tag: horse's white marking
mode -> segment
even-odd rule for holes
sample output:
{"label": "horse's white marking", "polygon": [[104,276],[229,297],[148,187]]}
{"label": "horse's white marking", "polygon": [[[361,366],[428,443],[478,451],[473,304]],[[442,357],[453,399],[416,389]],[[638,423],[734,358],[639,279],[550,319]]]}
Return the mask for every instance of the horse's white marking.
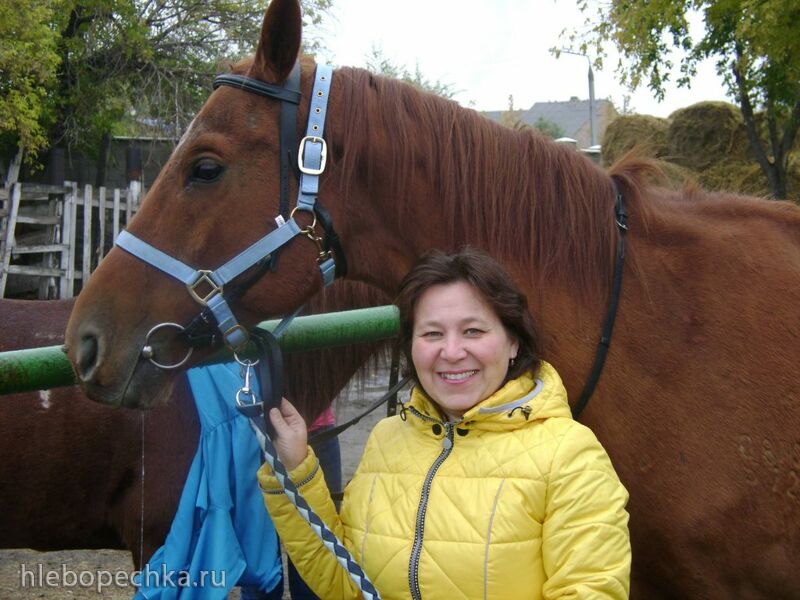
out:
{"label": "horse's white marking", "polygon": [[177,152],[177,151],[185,142],[189,137],[196,119],[192,119],[192,120],[187,127],[180,139],[173,152]]}
{"label": "horse's white marking", "polygon": [[51,405],[50,402],[50,390],[39,390],[39,394],[40,406],[45,410],[49,409]]}

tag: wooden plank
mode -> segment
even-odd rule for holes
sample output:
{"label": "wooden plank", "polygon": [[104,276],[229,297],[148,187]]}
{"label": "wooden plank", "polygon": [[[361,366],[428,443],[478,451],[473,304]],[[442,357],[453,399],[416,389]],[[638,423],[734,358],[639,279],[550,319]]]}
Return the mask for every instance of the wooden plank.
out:
{"label": "wooden plank", "polygon": [[7,218],[5,231],[0,246],[0,297],[4,297],[6,283],[9,270],[9,266],[14,239],[15,230],[21,194],[21,187],[19,183],[14,183],[11,190],[9,210],[9,215]]}
{"label": "wooden plank", "polygon": [[57,185],[33,183],[23,183],[22,188],[23,198],[27,200],[28,198],[41,197],[45,199],[51,194],[57,194],[61,195],[69,192],[71,188],[67,185]]}
{"label": "wooden plank", "polygon": [[64,272],[60,269],[34,265],[9,265],[8,269],[8,273],[13,274],[36,276],[41,276],[64,277]]}
{"label": "wooden plank", "polygon": [[60,223],[60,219],[58,216],[48,215],[37,216],[25,215],[19,215],[17,218],[17,223],[22,224],[47,225],[56,225]]}
{"label": "wooden plank", "polygon": [[91,185],[85,185],[84,190],[83,217],[82,272],[88,275],[91,271],[91,258],[92,246],[91,235],[92,213],[92,195],[93,193]]}
{"label": "wooden plank", "polygon": [[98,256],[98,265],[105,253],[106,221],[106,188],[102,185],[98,191],[98,208],[99,230],[99,234],[98,247],[99,251]]}
{"label": "wooden plank", "polygon": [[132,216],[133,193],[133,188],[134,182],[129,182],[129,185],[127,189],[126,199],[125,206],[125,211],[126,221],[125,223],[126,227],[130,223]]}
{"label": "wooden plank", "polygon": [[[74,293],[75,269],[75,260],[76,228],[77,214],[77,182],[71,182],[71,191],[67,198],[67,204],[64,216],[65,221],[64,232],[65,237],[62,240],[63,243],[66,238],[69,249],[67,255],[66,277],[64,279],[65,294],[62,294],[62,298],[66,298],[73,297]],[[67,222],[69,222],[69,228],[67,228]]]}
{"label": "wooden plank", "polygon": [[17,245],[13,247],[11,252],[13,256],[24,254],[44,253],[61,252],[66,251],[67,245],[54,243],[55,244],[21,245]]}
{"label": "wooden plank", "polygon": [[[5,181],[6,187],[17,183],[22,161],[24,150],[22,146],[19,146],[16,154],[9,165],[7,176]],[[4,288],[0,290],[0,298],[4,290]]]}
{"label": "wooden plank", "polygon": [[113,210],[112,214],[113,224],[113,238],[115,242],[118,236],[120,227],[119,219],[120,221],[120,198],[121,194],[119,189],[115,188],[113,195]]}

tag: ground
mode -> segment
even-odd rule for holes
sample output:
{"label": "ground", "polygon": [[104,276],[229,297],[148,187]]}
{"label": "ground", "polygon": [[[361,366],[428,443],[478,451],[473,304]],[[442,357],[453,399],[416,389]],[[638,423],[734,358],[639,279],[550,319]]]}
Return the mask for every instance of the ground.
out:
{"label": "ground", "polygon": [[[26,549],[0,550],[0,600],[62,600],[66,599],[85,600],[97,600],[101,598],[113,600],[129,600],[134,594],[134,589],[128,586],[106,585],[99,586],[97,572],[108,573],[112,577],[126,578],[133,568],[129,552],[109,550],[65,551],[44,553]],[[337,401],[337,420],[341,423],[360,413],[382,395],[386,388],[386,373],[369,377],[361,390],[353,384]],[[386,414],[385,408],[379,408],[340,436],[344,481],[349,481],[360,458],[367,435],[376,422]],[[84,581],[68,585],[52,585],[56,580],[70,582],[79,573]],[[238,590],[233,590],[228,600],[239,600]],[[51,585],[47,585],[46,576],[51,576]]]}

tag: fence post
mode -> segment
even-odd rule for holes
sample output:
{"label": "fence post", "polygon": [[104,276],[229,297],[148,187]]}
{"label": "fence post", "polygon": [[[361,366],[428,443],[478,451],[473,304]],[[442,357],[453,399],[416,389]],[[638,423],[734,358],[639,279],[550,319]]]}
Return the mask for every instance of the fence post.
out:
{"label": "fence post", "polygon": [[[69,298],[74,296],[75,266],[75,255],[77,211],[77,182],[65,182],[65,186],[71,188],[65,200],[64,215],[64,233],[63,238],[68,245],[68,250],[66,253],[66,264],[65,268],[66,276],[62,280],[62,298]],[[62,254],[62,262],[64,259],[64,254]]]}
{"label": "fence post", "polygon": [[98,265],[103,258],[105,254],[106,224],[106,186],[101,186],[98,191],[99,195],[98,202],[99,236],[98,249],[98,257],[97,261]]}
{"label": "fence post", "polygon": [[118,236],[120,227],[120,199],[121,193],[119,188],[115,188],[113,192],[113,200],[112,223],[112,230],[113,238],[112,242],[115,242]]}
{"label": "fence post", "polygon": [[91,271],[91,255],[92,251],[91,236],[92,210],[93,197],[92,186],[88,184],[84,185],[83,206],[83,238],[81,286],[85,285]]}
{"label": "fence post", "polygon": [[0,242],[0,297],[4,296],[11,255],[11,249],[14,244],[14,237],[21,196],[21,183],[14,183],[11,187],[8,204],[8,214],[6,217],[6,226],[3,238]]}

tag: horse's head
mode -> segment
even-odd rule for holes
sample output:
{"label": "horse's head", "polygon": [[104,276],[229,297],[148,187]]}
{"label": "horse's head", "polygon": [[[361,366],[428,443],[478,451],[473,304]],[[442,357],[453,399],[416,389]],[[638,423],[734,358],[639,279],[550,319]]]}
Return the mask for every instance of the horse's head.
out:
{"label": "horse's head", "polygon": [[[288,187],[288,208],[293,209],[298,198],[294,172],[297,167],[297,145],[301,145],[298,123],[305,129],[306,120],[317,110],[309,105],[315,83],[315,64],[304,60],[298,94],[286,91],[300,51],[301,15],[297,0],[273,0],[269,5],[255,57],[234,67],[234,73],[220,84],[191,124],[128,228],[127,243],[113,249],[82,290],[67,329],[68,354],[87,394],[97,401],[115,405],[149,407],[158,403],[169,393],[170,373],[147,359],[151,354],[160,363],[178,363],[187,351],[186,341],[178,336],[179,327],[166,326],[149,333],[162,322],[187,325],[202,309],[196,296],[212,302],[215,284],[226,290],[241,285],[240,292],[227,300],[240,325],[247,327],[269,316],[283,314],[302,304],[322,286],[316,242],[309,236],[312,220],[317,223],[311,210],[300,210],[281,228],[275,219],[281,213],[281,187]],[[247,248],[280,228],[283,233],[279,252],[271,241],[259,255],[237,264],[226,275],[220,269]],[[289,129],[293,158],[281,184],[281,154],[287,155],[286,129]],[[288,104],[296,104],[291,128],[285,127],[281,136],[281,114]],[[319,154],[323,145],[319,140],[308,140],[307,152]],[[153,249],[169,257],[166,262],[151,259]],[[280,258],[265,266],[265,254]],[[313,231],[321,237],[325,236],[319,223]],[[214,311],[214,320],[225,319]],[[236,332],[236,324],[224,326]],[[269,82],[259,90],[259,82]]]}

